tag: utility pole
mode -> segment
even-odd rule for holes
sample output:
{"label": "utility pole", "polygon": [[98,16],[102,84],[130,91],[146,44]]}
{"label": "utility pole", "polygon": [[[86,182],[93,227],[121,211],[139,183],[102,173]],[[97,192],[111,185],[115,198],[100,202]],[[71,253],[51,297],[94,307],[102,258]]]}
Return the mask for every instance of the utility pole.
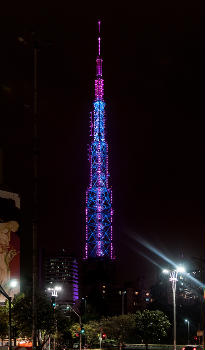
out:
{"label": "utility pole", "polygon": [[9,350],[13,349],[12,348],[12,333],[11,318],[11,298],[6,292],[0,284],[0,293],[8,300],[9,306]]}
{"label": "utility pole", "polygon": [[[82,334],[80,329],[80,340],[79,349],[82,350]],[[80,315],[79,318],[80,328],[82,328],[82,324],[81,317]]]}
{"label": "utility pole", "polygon": [[33,203],[32,218],[32,264],[33,268],[32,273],[32,336],[33,350],[35,350],[37,346],[37,300],[38,274],[38,235],[39,213],[39,190],[38,186],[39,174],[39,143],[38,120],[39,109],[38,88],[38,55],[40,46],[40,42],[35,38],[35,33],[32,33],[31,39],[27,41],[22,37],[18,37],[19,42],[32,48],[33,54],[33,138],[32,142],[33,166],[33,198],[32,205]]}
{"label": "utility pole", "polygon": [[11,316],[11,297],[8,298],[9,306],[9,350],[13,349],[12,348],[12,331]]}
{"label": "utility pole", "polygon": [[124,299],[126,292],[127,291],[122,291],[122,315],[124,315]]}
{"label": "utility pole", "polygon": [[176,286],[178,279],[178,273],[185,273],[185,270],[183,266],[179,266],[175,268],[177,269],[171,270],[164,269],[163,272],[165,274],[169,274],[169,281],[171,282],[173,297],[173,344],[174,350],[176,350],[176,312]]}
{"label": "utility pole", "polygon": [[79,341],[80,339],[79,350],[82,350],[82,335],[81,331],[82,325],[82,320],[80,314],[78,314],[69,304],[69,309],[71,309],[71,311],[72,311],[77,315],[79,319],[80,329],[80,338]]}
{"label": "utility pole", "polygon": [[102,349],[102,330],[100,330],[100,338],[99,336],[100,344],[100,350]]}
{"label": "utility pole", "polygon": [[185,321],[187,324],[187,344],[189,344],[189,333],[190,321],[187,319],[185,319]]}
{"label": "utility pole", "polygon": [[38,173],[39,151],[38,126],[38,74],[37,76],[38,68],[38,48],[37,41],[33,40],[33,53],[34,57],[33,66],[34,67],[33,72],[33,87],[34,91],[33,100],[33,206],[32,227],[33,249],[33,268],[32,281],[33,279],[32,288],[32,337],[33,349],[35,350],[37,346],[37,302],[36,298],[38,279],[38,254],[37,250],[38,216]]}

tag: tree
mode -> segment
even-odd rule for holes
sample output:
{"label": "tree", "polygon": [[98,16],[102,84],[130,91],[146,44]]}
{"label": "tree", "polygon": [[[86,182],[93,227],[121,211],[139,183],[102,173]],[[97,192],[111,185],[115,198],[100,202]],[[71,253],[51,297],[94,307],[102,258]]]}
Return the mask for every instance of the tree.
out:
{"label": "tree", "polygon": [[74,340],[77,334],[78,337],[79,336],[81,328],[80,329],[80,324],[78,323],[74,323],[71,327],[70,329],[72,337],[73,337]]}
{"label": "tree", "polygon": [[100,322],[96,321],[89,321],[88,323],[84,325],[86,339],[88,344],[98,344],[99,342],[99,338],[101,330]]}
{"label": "tree", "polygon": [[167,331],[168,329],[171,325],[167,317],[162,311],[157,310],[153,311],[145,310],[142,312],[138,311],[135,316],[136,321],[136,325],[137,331],[140,336],[142,341],[146,344],[146,349],[148,349],[148,344],[151,343],[159,343],[161,338],[161,337],[165,337],[167,335]]}
{"label": "tree", "polygon": [[57,321],[57,340],[58,344],[62,349],[62,346],[71,347],[70,345],[72,345],[72,338],[70,330],[72,323],[72,319],[71,321],[70,317],[66,317],[66,314],[61,311],[62,310],[56,309],[55,312],[55,317]]}
{"label": "tree", "polygon": [[8,337],[8,314],[7,310],[5,306],[1,306],[0,309],[0,338],[3,340],[7,335]]}
{"label": "tree", "polygon": [[115,316],[102,319],[101,324],[103,330],[106,334],[108,338],[116,341],[117,343],[122,344],[125,342],[129,342],[132,339],[135,332],[136,325],[135,322],[135,315],[131,314],[126,315],[116,316]]}
{"label": "tree", "polygon": [[[12,316],[15,327],[16,326],[18,334],[23,337],[31,338],[32,332],[32,297],[21,294],[14,298],[12,312]],[[42,295],[37,295],[37,321],[38,337],[38,341],[41,347],[45,344],[48,339],[49,335],[54,334],[56,329],[56,324],[54,315],[54,311],[51,305],[50,301],[46,296]]]}
{"label": "tree", "polygon": [[[85,324],[84,325],[85,335],[87,343],[91,345],[99,343],[100,327],[100,323],[97,321],[91,321]],[[80,324],[78,323],[76,323],[72,325],[70,330],[72,335],[73,339],[76,339],[76,335],[77,333],[79,337],[80,331]]]}

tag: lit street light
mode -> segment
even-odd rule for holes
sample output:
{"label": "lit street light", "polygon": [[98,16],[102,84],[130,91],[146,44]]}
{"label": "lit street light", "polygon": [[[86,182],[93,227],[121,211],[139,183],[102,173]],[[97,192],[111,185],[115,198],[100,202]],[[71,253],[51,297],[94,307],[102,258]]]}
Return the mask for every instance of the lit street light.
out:
{"label": "lit street light", "polygon": [[69,309],[75,313],[78,317],[79,318],[80,330],[80,339],[79,350],[82,350],[82,334],[81,329],[82,331],[82,324],[81,317],[69,304],[67,308],[69,311]]}
{"label": "lit street light", "polygon": [[18,285],[18,280],[16,279],[12,279],[9,284],[10,287],[12,288],[16,288]]}
{"label": "lit street light", "polygon": [[[56,304],[56,299],[58,296],[58,292],[61,291],[62,291],[62,287],[58,285],[50,287],[48,287],[47,290],[51,295],[51,301],[53,309],[54,310],[55,310]],[[55,318],[56,334],[57,332],[57,319]],[[56,346],[55,340],[55,336],[54,338],[54,350],[55,350]],[[50,350],[50,335],[49,337],[49,350]]]}
{"label": "lit street light", "polygon": [[186,344],[189,344],[189,327],[190,323],[188,319],[183,320],[187,323],[187,337],[188,343]]}
{"label": "lit street light", "polygon": [[[9,306],[9,350],[11,350],[12,346],[11,327],[12,329],[11,324],[11,302],[12,298],[8,295],[2,286],[0,284],[0,293],[8,300]],[[13,288],[17,287],[18,283],[18,280],[11,280],[9,281],[9,285],[12,289]]]}
{"label": "lit street light", "polygon": [[174,350],[176,350],[176,287],[177,277],[178,273],[185,273],[185,270],[183,266],[180,266],[173,270],[169,270],[165,269],[163,271],[164,274],[169,274],[169,279],[172,285],[173,299],[173,315],[174,325],[173,340]]}
{"label": "lit street light", "polygon": [[62,291],[62,287],[57,285],[57,286],[52,287],[48,287],[47,290],[50,294],[51,292],[52,297],[58,297],[58,292],[61,291]]}

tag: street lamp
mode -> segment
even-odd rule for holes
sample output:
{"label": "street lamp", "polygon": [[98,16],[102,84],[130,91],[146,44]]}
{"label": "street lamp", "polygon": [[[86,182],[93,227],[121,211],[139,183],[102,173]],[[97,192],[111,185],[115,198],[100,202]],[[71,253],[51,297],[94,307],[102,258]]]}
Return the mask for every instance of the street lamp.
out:
{"label": "street lamp", "polygon": [[187,323],[187,337],[188,343],[186,344],[189,344],[189,327],[190,323],[188,319],[183,320]]}
{"label": "street lamp", "polygon": [[82,300],[84,301],[84,320],[86,323],[86,318],[87,304],[87,296],[83,297],[82,296]]}
{"label": "street lamp", "polygon": [[[9,349],[11,350],[12,346],[12,333],[11,316],[11,303],[12,299],[7,293],[1,285],[0,286],[0,293],[8,300],[9,306]],[[16,288],[18,286],[19,282],[17,279],[11,279],[8,283],[8,288]]]}
{"label": "street lamp", "polygon": [[58,292],[61,291],[62,291],[62,287],[57,285],[53,287],[48,287],[47,290],[50,294],[51,292],[52,297],[58,297]]}
{"label": "street lamp", "polygon": [[165,274],[169,274],[169,279],[172,285],[173,299],[173,315],[174,325],[173,340],[174,350],[176,350],[176,287],[177,277],[178,273],[184,273],[185,271],[184,267],[182,266],[178,266],[176,269],[172,270],[164,269],[163,272]]}
{"label": "street lamp", "polygon": [[79,319],[80,329],[80,339],[79,350],[82,350],[82,335],[81,331],[82,325],[81,317],[70,305],[66,308],[71,309],[71,311],[72,311],[77,315]]}
{"label": "street lamp", "polygon": [[122,315],[124,315],[124,299],[126,292],[127,291],[119,291],[119,293],[122,297]]}
{"label": "street lamp", "polygon": [[59,291],[63,290],[62,289],[62,287],[57,285],[57,286],[54,287],[54,290]]}
{"label": "street lamp", "polygon": [[9,286],[12,288],[16,288],[18,285],[18,280],[17,279],[14,279],[10,280]]}
{"label": "street lamp", "polygon": [[9,304],[9,350],[11,350],[12,346],[11,331],[11,298],[6,292],[0,284],[0,293],[8,300]]}

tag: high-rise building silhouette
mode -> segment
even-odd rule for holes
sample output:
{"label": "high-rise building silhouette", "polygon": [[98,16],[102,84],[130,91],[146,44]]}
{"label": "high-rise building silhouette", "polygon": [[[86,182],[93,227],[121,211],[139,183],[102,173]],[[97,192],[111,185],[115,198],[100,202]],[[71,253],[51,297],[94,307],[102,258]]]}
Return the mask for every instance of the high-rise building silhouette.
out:
{"label": "high-rise building silhouette", "polygon": [[93,104],[93,110],[90,123],[91,129],[91,142],[89,146],[90,178],[90,182],[86,194],[86,234],[85,255],[85,259],[92,258],[102,258],[113,259],[112,228],[112,216],[113,212],[112,207],[112,191],[108,183],[109,176],[108,167],[108,145],[106,141],[105,126],[105,111],[104,90],[104,81],[102,75],[102,65],[101,48],[100,25],[100,20],[98,23],[99,30],[98,41],[98,53],[96,61],[95,97]]}
{"label": "high-rise building silhouette", "polygon": [[63,249],[59,252],[51,255],[47,255],[45,258],[44,267],[44,286],[48,294],[55,292],[55,288],[59,288],[61,290],[56,294],[58,294],[57,303],[62,304],[75,304],[79,297],[79,285],[78,266],[78,262],[75,257],[71,256]]}

